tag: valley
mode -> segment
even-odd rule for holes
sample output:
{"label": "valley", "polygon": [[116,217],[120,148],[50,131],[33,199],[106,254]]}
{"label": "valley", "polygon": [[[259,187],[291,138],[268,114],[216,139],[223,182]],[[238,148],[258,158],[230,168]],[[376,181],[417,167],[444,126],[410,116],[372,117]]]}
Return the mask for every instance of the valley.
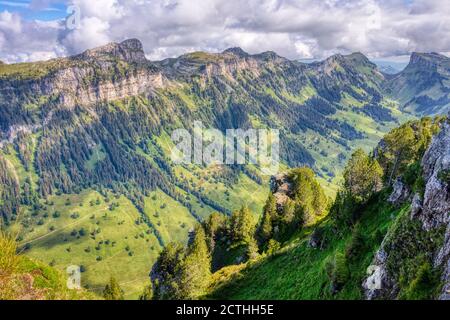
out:
{"label": "valley", "polygon": [[[386,133],[411,119],[446,113],[450,105],[450,58],[435,54],[414,54],[405,70],[395,75],[384,74],[361,53],[333,56],[323,61],[307,64],[289,60],[271,52],[251,55],[236,47],[217,54],[197,52],[161,61],[146,60],[140,41],[133,39],[87,51],[77,56],[35,63],[0,65],[0,212],[4,228],[17,236],[19,250],[28,257],[42,261],[64,273],[69,264],[82,266],[82,286],[100,296],[111,275],[116,278],[125,292],[125,299],[136,299],[150,283],[149,273],[163,248],[174,240],[187,245],[190,233],[199,222],[205,221],[215,212],[228,216],[246,206],[255,220],[260,218],[269,193],[270,177],[264,176],[259,168],[251,165],[220,166],[178,165],[171,161],[171,132],[178,128],[193,130],[194,120],[200,120],[209,127],[225,131],[231,128],[275,128],[280,130],[282,171],[301,166],[311,167],[325,193],[330,199],[335,197],[343,181],[343,171],[353,152],[359,148],[370,153]],[[303,237],[299,237],[256,271],[250,268],[245,279],[235,285],[214,288],[211,297],[256,298],[273,298],[272,292],[280,292],[279,298],[331,298],[320,293],[328,278],[323,273],[320,282],[307,272],[322,267],[326,258],[346,245],[347,240],[338,240],[324,252],[315,252],[308,248]],[[354,283],[343,290],[339,297],[355,299],[362,297],[354,289],[366,264],[371,260],[380,240],[378,236],[391,226],[393,217],[404,215],[406,208],[392,210],[375,204],[368,207],[362,226],[368,238],[374,238],[373,245],[361,259],[364,263],[356,265]],[[259,290],[266,277],[285,264],[293,264],[298,260],[310,260],[298,282],[293,283],[292,268],[287,268],[284,282],[273,285],[302,291]],[[314,230],[302,230],[307,235]]]}

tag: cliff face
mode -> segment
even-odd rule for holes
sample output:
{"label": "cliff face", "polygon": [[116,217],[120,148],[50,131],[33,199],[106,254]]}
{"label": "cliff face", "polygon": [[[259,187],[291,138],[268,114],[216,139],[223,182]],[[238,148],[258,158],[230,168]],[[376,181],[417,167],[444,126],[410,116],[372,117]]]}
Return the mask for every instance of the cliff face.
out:
{"label": "cliff face", "polygon": [[6,75],[0,76],[0,148],[7,142],[12,143],[19,132],[30,133],[36,132],[51,123],[54,114],[63,110],[72,111],[76,108],[82,108],[94,119],[100,118],[94,110],[95,106],[136,96],[141,94],[152,95],[156,90],[166,87],[169,83],[158,68],[146,59],[140,42],[136,40],[128,40],[119,44],[114,43],[98,48],[87,51],[77,56],[17,67],[13,65],[7,66]]}
{"label": "cliff face", "polygon": [[[424,195],[416,194],[411,201],[411,211],[402,224],[410,226],[417,224],[418,228],[415,232],[403,227],[394,227],[384,240],[382,245],[375,257],[373,264],[379,268],[376,276],[381,282],[381,288],[371,289],[371,284],[374,279],[373,277],[367,278],[363,285],[365,289],[367,299],[387,298],[396,299],[399,291],[399,278],[397,272],[392,266],[392,260],[407,255],[398,252],[410,250],[410,248],[418,248],[417,252],[406,252],[408,256],[418,258],[423,255],[429,257],[435,270],[441,274],[442,291],[439,299],[450,300],[450,173],[450,123],[448,122],[443,125],[441,132],[433,140],[422,160],[423,176],[425,183]],[[397,186],[390,198],[397,198],[399,191]],[[414,247],[409,244],[422,242]],[[402,264],[401,260],[395,264]]]}
{"label": "cliff face", "polygon": [[443,268],[443,273],[442,278],[444,285],[440,299],[450,300],[450,178],[450,124],[446,124],[440,133],[434,140],[431,146],[425,155],[422,163],[424,171],[425,178],[427,182],[422,209],[418,216],[423,225],[424,229],[428,230],[442,226],[447,226],[444,243],[437,253],[434,261],[435,267]]}
{"label": "cliff face", "polygon": [[[450,100],[448,96],[448,89],[446,85],[450,77],[450,58],[436,53],[412,53],[410,62],[405,69],[384,83],[385,91],[401,103],[404,109],[410,111],[423,115],[438,114],[445,114],[450,109]],[[434,93],[430,94],[431,90]]]}
{"label": "cliff face", "polygon": [[436,136],[430,147],[423,157],[422,164],[425,181],[427,182],[423,202],[422,211],[418,216],[425,229],[428,230],[450,222],[450,194],[449,190],[450,186],[445,174],[450,168],[450,124],[446,123],[441,132]]}

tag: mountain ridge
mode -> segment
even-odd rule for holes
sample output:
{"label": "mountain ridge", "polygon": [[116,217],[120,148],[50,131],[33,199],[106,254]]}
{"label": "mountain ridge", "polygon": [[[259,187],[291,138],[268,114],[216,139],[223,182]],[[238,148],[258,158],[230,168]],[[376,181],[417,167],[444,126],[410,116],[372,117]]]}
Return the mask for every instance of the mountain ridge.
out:
{"label": "mountain ridge", "polygon": [[[315,64],[306,64],[284,58],[272,52],[249,55],[236,48],[217,54],[194,52],[174,59],[152,62],[145,59],[140,41],[132,40],[92,49],[71,58],[55,59],[46,62],[0,66],[0,180],[8,182],[0,187],[1,216],[8,224],[18,218],[23,228],[21,243],[27,254],[36,257],[45,252],[47,261],[63,269],[65,261],[71,257],[88,266],[88,284],[97,288],[108,266],[103,260],[128,264],[127,259],[151,263],[162,246],[174,240],[186,242],[190,228],[216,211],[228,215],[246,205],[257,216],[261,213],[268,187],[268,180],[257,167],[251,165],[219,166],[178,165],[171,161],[171,134],[174,129],[182,128],[192,131],[194,121],[202,121],[205,127],[217,128],[223,133],[232,128],[272,128],[280,130],[281,166],[286,167],[310,166],[314,171],[330,197],[334,195],[346,161],[357,147],[361,147],[368,151],[376,146],[383,135],[398,124],[415,116],[404,112],[395,98],[385,94],[383,86],[388,81],[367,58],[358,53],[346,56],[339,55]],[[148,273],[148,265],[137,263],[132,271],[143,277]],[[126,284],[133,273],[119,273],[119,279]],[[96,232],[107,234],[108,244],[98,241]],[[64,227],[79,224],[78,229],[64,233]],[[120,220],[124,211],[132,221]],[[125,254],[116,260],[112,254]],[[111,232],[120,224],[119,232]]]}

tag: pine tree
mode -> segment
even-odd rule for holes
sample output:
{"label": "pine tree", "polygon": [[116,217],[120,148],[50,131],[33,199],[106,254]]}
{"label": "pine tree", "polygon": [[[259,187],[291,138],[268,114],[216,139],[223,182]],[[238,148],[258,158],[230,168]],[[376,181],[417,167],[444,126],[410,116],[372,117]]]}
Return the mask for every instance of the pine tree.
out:
{"label": "pine tree", "polygon": [[107,300],[124,300],[123,291],[117,281],[114,277],[111,277],[110,280],[109,284],[107,284],[103,292],[103,297]]}
{"label": "pine tree", "polygon": [[258,237],[261,243],[261,244],[265,244],[267,241],[273,237],[273,225],[277,214],[276,209],[276,200],[273,194],[271,193],[268,198],[264,207],[263,212],[262,218],[260,224],[258,228]]}
{"label": "pine tree", "polygon": [[180,294],[183,299],[196,299],[203,295],[206,291],[206,289],[210,282],[211,274],[211,260],[208,248],[207,246],[205,232],[201,225],[198,225],[195,229],[193,238],[187,249],[187,254],[182,267],[180,282]]}
{"label": "pine tree", "polygon": [[255,226],[253,217],[248,207],[244,206],[240,210],[233,213],[230,222],[230,233],[233,242],[237,243],[241,242],[248,243],[254,236],[255,230]]}
{"label": "pine tree", "polygon": [[182,295],[180,292],[180,286],[186,251],[182,244],[172,242],[167,245],[160,254],[151,271],[151,278],[154,290],[154,299],[159,300],[164,300],[181,299]]}
{"label": "pine tree", "polygon": [[328,199],[323,189],[316,179],[315,174],[310,168],[304,167],[292,170],[289,175],[289,179],[293,184],[293,196],[296,206],[296,219],[300,222],[312,222],[316,221],[318,217],[322,217],[326,214],[328,207]]}
{"label": "pine tree", "polygon": [[253,237],[248,244],[247,247],[246,252],[246,256],[247,260],[253,260],[257,259],[259,255],[258,251],[259,249],[256,241]]}
{"label": "pine tree", "polygon": [[382,187],[382,182],[383,170],[376,159],[371,159],[362,149],[358,149],[352,156],[347,165],[344,171],[344,185],[346,190],[355,201],[360,202],[365,202],[371,197],[373,193],[378,192]]}
{"label": "pine tree", "polygon": [[225,222],[225,218],[222,214],[215,212],[213,212],[203,224],[204,230],[205,230],[206,240],[208,244],[208,247],[211,253],[214,251],[215,246],[216,238],[219,232],[223,229],[224,229]]}
{"label": "pine tree", "polygon": [[140,295],[139,300],[144,301],[148,301],[153,299],[153,288],[152,284],[149,285],[144,288],[144,289],[143,293]]}

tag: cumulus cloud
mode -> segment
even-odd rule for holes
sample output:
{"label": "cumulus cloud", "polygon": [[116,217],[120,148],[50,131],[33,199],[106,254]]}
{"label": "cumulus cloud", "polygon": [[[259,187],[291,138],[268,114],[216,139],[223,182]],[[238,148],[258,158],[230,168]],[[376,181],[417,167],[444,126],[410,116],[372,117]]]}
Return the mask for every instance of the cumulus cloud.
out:
{"label": "cumulus cloud", "polygon": [[65,54],[65,49],[58,44],[57,37],[62,27],[59,22],[27,21],[23,20],[20,14],[4,11],[0,13],[0,59],[7,62],[33,61],[40,60],[45,60]]}
{"label": "cumulus cloud", "polygon": [[[229,47],[239,46],[251,53],[271,50],[292,59],[309,58],[321,58],[337,52],[344,53],[359,51],[376,58],[406,55],[413,51],[427,51],[450,52],[450,3],[438,0],[253,0],[245,1],[233,0],[73,0],[72,3],[80,8],[81,19],[78,30],[65,29],[63,21],[46,24],[24,20],[16,14],[4,12],[0,16],[0,59],[34,59],[38,56],[72,54],[112,41],[121,41],[128,38],[139,38],[143,43],[148,57],[155,60],[178,55],[195,50],[221,51]],[[32,5],[41,7],[59,0],[33,0]]]}

